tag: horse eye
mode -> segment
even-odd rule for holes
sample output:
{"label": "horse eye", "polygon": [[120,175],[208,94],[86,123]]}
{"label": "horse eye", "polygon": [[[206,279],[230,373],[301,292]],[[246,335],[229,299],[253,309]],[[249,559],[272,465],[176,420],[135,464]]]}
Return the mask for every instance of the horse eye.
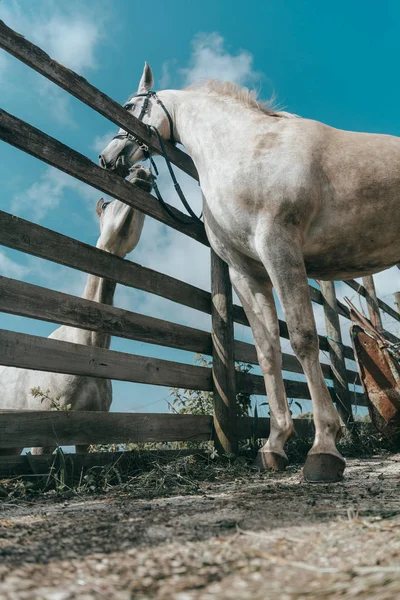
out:
{"label": "horse eye", "polygon": [[133,103],[126,103],[124,106],[125,109],[127,110],[131,110],[135,108],[135,104]]}
{"label": "horse eye", "polygon": [[104,202],[101,207],[101,210],[104,212],[107,207],[110,203],[111,202]]}

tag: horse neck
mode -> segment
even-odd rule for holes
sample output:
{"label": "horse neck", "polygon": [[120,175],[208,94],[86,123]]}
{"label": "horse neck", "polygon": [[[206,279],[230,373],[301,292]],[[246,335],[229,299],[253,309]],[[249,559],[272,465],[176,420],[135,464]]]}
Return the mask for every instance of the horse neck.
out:
{"label": "horse neck", "polygon": [[[83,294],[81,298],[104,304],[112,305],[116,286],[116,282],[89,274]],[[77,330],[81,333],[77,334],[82,338],[78,343],[82,343],[85,345],[106,348],[110,347],[111,336],[106,333],[94,331]]]}
{"label": "horse neck", "polygon": [[243,131],[251,127],[253,120],[257,117],[257,113],[244,110],[240,104],[211,94],[207,94],[199,90],[163,91],[160,96],[172,114],[177,140],[183,144],[196,164],[203,161],[208,162],[220,161],[230,147],[236,147],[238,143],[238,136],[243,137]]}

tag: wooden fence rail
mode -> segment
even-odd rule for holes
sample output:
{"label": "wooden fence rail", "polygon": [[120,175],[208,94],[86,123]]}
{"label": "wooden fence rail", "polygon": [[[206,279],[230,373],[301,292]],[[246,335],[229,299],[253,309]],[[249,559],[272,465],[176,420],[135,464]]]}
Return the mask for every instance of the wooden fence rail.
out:
{"label": "wooden fence rail", "polygon": [[[17,440],[24,447],[63,445],[110,444],[134,443],[146,441],[156,442],[181,441],[205,441],[212,440],[214,435],[213,417],[208,415],[195,415],[140,413],[111,413],[88,411],[0,411],[0,448],[14,448]],[[237,420],[237,439],[247,439],[254,435],[259,438],[268,436],[270,419],[266,418],[243,417]],[[306,419],[294,419],[296,433],[305,437],[310,434],[310,421]]]}

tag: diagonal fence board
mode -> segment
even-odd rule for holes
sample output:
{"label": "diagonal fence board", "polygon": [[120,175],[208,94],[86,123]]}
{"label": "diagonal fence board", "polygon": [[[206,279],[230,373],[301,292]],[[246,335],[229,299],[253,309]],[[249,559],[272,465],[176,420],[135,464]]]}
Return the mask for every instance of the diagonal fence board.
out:
{"label": "diagonal fence board", "polygon": [[[174,278],[113,255],[74,239],[26,220],[13,216],[6,212],[0,210],[0,243],[14,249],[77,269],[116,281],[119,283],[158,295],[173,301],[209,314],[211,313],[211,297],[210,293]],[[243,325],[250,326],[242,306],[233,305],[233,317],[235,322]],[[279,324],[281,337],[288,339],[289,335],[286,323],[280,319]],[[320,350],[329,351],[329,345],[324,336],[319,336]],[[353,349],[345,345],[344,350],[345,357],[354,360]]]}
{"label": "diagonal fence board", "polygon": [[192,222],[192,219],[172,206],[168,205],[169,210],[187,225],[177,221],[168,214],[155,197],[119,176],[114,172],[103,169],[94,163],[90,159],[20,119],[0,109],[0,139],[62,171],[121,201],[171,227],[208,246],[208,242],[203,224],[196,222]]}
{"label": "diagonal fence board", "polygon": [[[138,137],[156,152],[161,151],[156,134],[149,135],[149,130],[142,122],[128,112],[117,102],[90,84],[86,79],[55,61],[41,49],[7,26],[4,22],[0,20],[0,46],[15,57],[83,102],[100,114],[104,116],[126,131]],[[192,160],[189,156],[166,140],[165,145],[169,159],[177,166],[194,178],[198,178],[197,172]]]}
{"label": "diagonal fence board", "polygon": [[[0,411],[0,448],[49,446],[99,444],[115,444],[145,442],[207,441],[213,439],[213,417],[209,415],[195,415],[160,413],[121,413],[89,411]],[[270,418],[238,417],[238,439],[246,439],[251,437],[264,438],[269,435]],[[308,437],[312,432],[313,426],[308,419],[294,419],[296,433],[302,437]],[[9,457],[0,457],[0,464],[3,459],[9,464]],[[22,457],[18,457],[17,462],[21,462]]]}

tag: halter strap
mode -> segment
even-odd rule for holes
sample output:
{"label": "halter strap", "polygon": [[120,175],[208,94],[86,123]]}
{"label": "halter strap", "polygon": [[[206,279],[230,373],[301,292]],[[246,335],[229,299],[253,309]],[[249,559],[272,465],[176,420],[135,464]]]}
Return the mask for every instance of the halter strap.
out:
{"label": "halter strap", "polygon": [[[191,225],[198,222],[202,223],[201,219],[202,213],[199,217],[194,213],[185,197],[179,184],[176,179],[172,166],[168,158],[163,139],[156,127],[147,125],[151,137],[151,130],[154,130],[161,148],[163,158],[164,158],[176,191],[182,203],[194,221],[190,222],[184,221],[172,212],[167,204],[162,197],[158,187],[153,176],[153,188],[160,203],[169,216],[179,223],[187,225]],[[158,105],[162,108],[168,119],[170,131],[170,136],[169,141],[175,145],[176,141],[173,134],[173,124],[172,117],[162,101],[160,100],[155,91],[149,91],[145,93],[134,94],[131,98],[140,97],[144,97],[144,101],[139,115],[138,120],[142,121],[147,112],[150,98],[154,99]],[[151,166],[158,176],[158,171],[149,149],[148,145],[141,141],[135,136],[127,132],[115,135],[113,139],[123,138],[126,137],[136,143],[144,153],[145,157],[149,159]]]}

